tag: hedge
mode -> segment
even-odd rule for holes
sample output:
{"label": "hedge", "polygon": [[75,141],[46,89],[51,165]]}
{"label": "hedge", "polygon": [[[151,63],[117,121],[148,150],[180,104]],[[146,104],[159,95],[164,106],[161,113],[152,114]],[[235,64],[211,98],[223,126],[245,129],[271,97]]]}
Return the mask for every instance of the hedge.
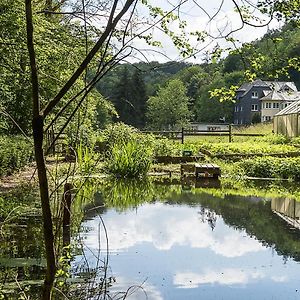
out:
{"label": "hedge", "polygon": [[300,180],[300,158],[286,158],[264,157],[260,157],[258,158],[248,159],[238,163],[238,167],[243,171],[245,175],[252,177],[271,178],[280,178],[287,179]]}

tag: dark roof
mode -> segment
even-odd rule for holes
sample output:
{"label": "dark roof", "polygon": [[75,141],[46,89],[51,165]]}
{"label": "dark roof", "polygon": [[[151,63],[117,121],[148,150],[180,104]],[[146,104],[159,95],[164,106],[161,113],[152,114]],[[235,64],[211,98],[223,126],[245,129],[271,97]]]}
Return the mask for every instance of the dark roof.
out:
{"label": "dark roof", "polygon": [[[292,92],[296,92],[298,90],[297,89],[294,82],[290,82],[272,81],[264,81],[260,79],[258,79],[250,83],[246,83],[242,84],[240,88],[236,91],[239,92],[243,92],[242,96],[246,95],[250,90],[253,87],[261,87],[278,92],[285,91],[287,89]],[[263,92],[265,96],[267,95],[266,90],[263,91]]]}

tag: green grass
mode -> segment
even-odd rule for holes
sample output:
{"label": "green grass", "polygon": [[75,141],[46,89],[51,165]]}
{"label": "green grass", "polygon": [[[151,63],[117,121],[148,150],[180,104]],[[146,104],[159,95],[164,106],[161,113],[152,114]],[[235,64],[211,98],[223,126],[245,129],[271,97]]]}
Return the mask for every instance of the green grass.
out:
{"label": "green grass", "polygon": [[258,123],[258,124],[246,126],[233,126],[233,133],[241,133],[258,134],[268,134],[272,133],[273,127],[273,123]]}
{"label": "green grass", "polygon": [[[260,123],[258,124],[246,126],[239,126],[233,125],[232,128],[232,133],[255,134],[261,134],[268,135],[272,134],[273,127],[273,123]],[[189,136],[185,137],[185,141],[189,143],[199,142],[216,143],[224,143],[229,142],[229,137],[227,136],[220,136],[217,135],[213,136]],[[235,142],[244,142],[255,141],[259,138],[258,137],[254,137],[234,136],[233,134],[232,139]]]}

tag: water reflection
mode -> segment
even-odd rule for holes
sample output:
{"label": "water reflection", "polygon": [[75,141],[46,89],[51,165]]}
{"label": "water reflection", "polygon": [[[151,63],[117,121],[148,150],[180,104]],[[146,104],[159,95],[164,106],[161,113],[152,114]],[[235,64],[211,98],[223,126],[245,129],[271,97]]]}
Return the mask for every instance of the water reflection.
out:
{"label": "water reflection", "polygon": [[[73,216],[79,216],[73,224],[80,224],[80,234],[73,234],[72,238],[74,259],[71,263],[72,281],[92,279],[95,290],[88,291],[88,284],[83,285],[71,294],[73,299],[98,299],[92,294],[103,280],[104,272],[106,275],[105,288],[109,286],[109,290],[112,294],[127,290],[131,286],[129,299],[146,299],[145,291],[149,299],[296,299],[299,288],[300,235],[298,230],[292,230],[283,222],[282,218],[299,221],[300,207],[291,194],[297,195],[297,188],[288,195],[286,186],[276,187],[272,182],[266,186],[259,183],[246,183],[222,181],[222,186],[218,188],[220,181],[208,184],[203,181],[200,187],[195,181],[183,181],[171,178],[152,181],[126,181],[118,180],[104,183],[98,186],[89,185],[87,189],[81,191],[83,200],[77,199],[73,206]],[[38,279],[43,276],[43,250],[40,220],[33,219],[16,228],[8,227],[8,233],[0,244],[0,282],[14,281],[16,275],[21,280]],[[102,218],[108,233],[109,261],[106,256],[107,248]],[[108,263],[107,269],[102,267]],[[78,232],[73,226],[72,231]]]}
{"label": "water reflection", "polygon": [[[133,193],[133,189],[124,193],[117,192],[124,188],[124,184],[119,188],[115,181],[112,194],[105,186],[97,192],[97,198],[101,198],[106,208],[101,214],[108,229],[110,258],[109,264],[116,282],[111,290],[123,289],[133,284],[141,284],[146,280],[144,287],[149,299],[198,299],[200,296],[205,299],[294,299],[298,289],[297,277],[300,270],[298,263],[300,259],[300,233],[289,229],[271,210],[271,201],[255,196],[243,197],[222,191],[222,198],[217,189],[188,188],[180,182],[175,187],[173,179],[173,185],[167,186],[160,182],[157,186],[152,184],[143,197],[143,188],[138,190],[138,198]],[[82,235],[89,251],[98,251],[99,222],[97,214],[93,216],[89,214],[82,226],[87,233]],[[97,264],[92,255],[86,253],[91,266]],[[117,196],[125,206],[114,208]],[[140,291],[133,299],[143,299]],[[131,196],[124,199],[124,194]],[[101,250],[106,252],[103,244]],[[276,201],[272,200],[272,207]]]}
{"label": "water reflection", "polygon": [[271,205],[271,209],[281,218],[290,225],[294,227],[295,228],[300,229],[300,202],[299,202],[294,199],[286,198],[282,198],[284,199],[272,199]]}

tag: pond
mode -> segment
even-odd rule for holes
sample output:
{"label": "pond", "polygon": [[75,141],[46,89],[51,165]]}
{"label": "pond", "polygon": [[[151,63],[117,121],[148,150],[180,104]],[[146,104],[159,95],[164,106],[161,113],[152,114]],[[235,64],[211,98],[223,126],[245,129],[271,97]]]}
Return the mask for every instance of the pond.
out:
{"label": "pond", "polygon": [[[123,183],[100,186],[95,194],[94,202],[85,205],[84,216],[77,233],[73,233],[72,242],[76,249],[71,264],[71,274],[74,279],[93,277],[94,286],[102,284],[104,275],[109,294],[116,299],[124,296],[121,291],[128,292],[128,299],[277,299],[300,299],[300,233],[299,229],[300,203],[289,197],[270,198],[255,196],[242,196],[218,189],[190,188],[174,185]],[[36,279],[37,275],[38,263],[32,263],[32,267],[25,272],[29,279]],[[98,299],[93,296],[93,288],[81,285],[85,299]],[[36,259],[40,259],[40,252],[34,251]],[[6,268],[2,264],[1,271],[9,270],[6,262]],[[38,250],[41,245],[34,245]]]}

